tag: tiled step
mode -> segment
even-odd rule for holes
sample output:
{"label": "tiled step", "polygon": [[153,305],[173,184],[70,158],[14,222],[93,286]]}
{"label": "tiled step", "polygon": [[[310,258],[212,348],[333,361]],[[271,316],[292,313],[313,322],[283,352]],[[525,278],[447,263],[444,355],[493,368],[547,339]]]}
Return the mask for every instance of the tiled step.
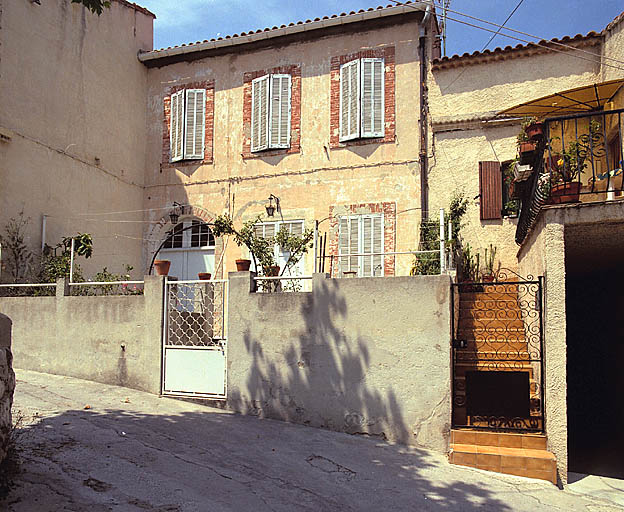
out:
{"label": "tiled step", "polygon": [[537,434],[528,434],[485,432],[466,430],[451,430],[451,448],[449,454],[449,459],[451,463],[502,473],[546,480],[556,485],[557,481],[556,460],[553,454],[546,450],[546,436]]}

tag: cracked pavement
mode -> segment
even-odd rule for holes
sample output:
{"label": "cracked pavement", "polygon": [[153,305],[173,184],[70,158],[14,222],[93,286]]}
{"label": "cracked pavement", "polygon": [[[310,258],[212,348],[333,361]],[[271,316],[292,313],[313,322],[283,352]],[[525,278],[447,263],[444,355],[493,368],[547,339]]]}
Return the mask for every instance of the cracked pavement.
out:
{"label": "cracked pavement", "polygon": [[66,377],[16,370],[17,384],[13,414],[25,417],[19,439],[21,465],[8,498],[0,502],[0,509],[10,511],[208,511],[265,511],[468,510],[526,511],[545,510],[601,512],[623,510],[610,500],[558,489],[549,483],[449,465],[444,455],[367,438],[225,412],[195,403],[159,397],[145,393]]}

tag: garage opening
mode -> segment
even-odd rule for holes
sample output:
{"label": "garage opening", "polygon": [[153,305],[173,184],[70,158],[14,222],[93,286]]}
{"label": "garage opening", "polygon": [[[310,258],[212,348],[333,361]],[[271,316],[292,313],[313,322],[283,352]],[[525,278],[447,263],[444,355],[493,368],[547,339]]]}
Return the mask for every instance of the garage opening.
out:
{"label": "garage opening", "polygon": [[569,472],[624,478],[624,400],[622,396],[624,383],[624,224],[595,225],[587,225],[566,227],[566,294],[568,457]]}

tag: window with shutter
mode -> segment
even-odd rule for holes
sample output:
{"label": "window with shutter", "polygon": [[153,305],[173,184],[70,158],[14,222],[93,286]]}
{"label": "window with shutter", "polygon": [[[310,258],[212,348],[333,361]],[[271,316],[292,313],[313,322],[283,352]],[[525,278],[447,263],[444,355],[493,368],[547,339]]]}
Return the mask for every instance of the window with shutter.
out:
{"label": "window with shutter", "polygon": [[384,73],[385,67],[383,58],[363,58],[343,64],[340,68],[340,141],[346,141],[358,138],[384,137]]}
{"label": "window with shutter", "polygon": [[203,159],[204,153],[205,125],[205,90],[201,89],[186,89],[185,116],[184,145],[184,159]]}
{"label": "window with shutter", "polygon": [[479,163],[480,212],[480,216],[481,220],[493,220],[502,218],[502,184],[500,163],[493,161],[483,161]]}
{"label": "window with shutter", "polygon": [[184,91],[180,91],[171,95],[170,134],[171,161],[177,161],[183,158],[184,121]]}
{"label": "window with shutter", "polygon": [[[294,221],[287,221],[267,222],[256,224],[254,230],[255,235],[267,239],[273,239],[277,234],[280,229],[285,228],[290,234],[297,235],[303,234],[304,230],[304,220],[296,220]],[[274,247],[274,259],[283,271],[290,257],[290,253],[275,244]],[[284,273],[285,276],[295,276],[304,274],[304,259],[302,258],[294,267]]]}
{"label": "window with shutter", "polygon": [[340,141],[345,141],[354,139],[360,137],[360,60],[355,60],[344,64],[340,68]]}
{"label": "window with shutter", "polygon": [[339,225],[339,272],[355,271],[359,277],[382,276],[384,272],[383,263],[383,221],[383,216],[377,214],[340,217]]}
{"label": "window with shutter", "polygon": [[252,81],[252,108],[251,131],[251,151],[255,152],[267,149],[269,144],[268,134],[269,120],[269,97],[270,75],[266,75]]}
{"label": "window with shutter", "polygon": [[290,148],[291,120],[291,76],[286,74],[271,74],[252,80],[251,152],[256,152],[268,149]]}
{"label": "window with shutter", "polygon": [[384,59],[372,58],[366,58],[362,60],[362,75],[361,82],[362,86],[361,97],[361,137],[384,137]]}
{"label": "window with shutter", "polygon": [[269,148],[290,148],[291,114],[291,76],[283,74],[270,75],[270,90],[269,95],[270,97]]}

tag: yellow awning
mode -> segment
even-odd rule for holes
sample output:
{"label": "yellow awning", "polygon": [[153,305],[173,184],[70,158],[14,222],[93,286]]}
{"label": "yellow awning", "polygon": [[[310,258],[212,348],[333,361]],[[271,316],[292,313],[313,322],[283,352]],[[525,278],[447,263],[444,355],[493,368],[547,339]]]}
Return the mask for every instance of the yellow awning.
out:
{"label": "yellow awning", "polygon": [[533,116],[540,119],[598,110],[604,107],[605,103],[610,101],[624,85],[624,78],[558,92],[499,112],[498,115],[509,117],[518,117]]}

